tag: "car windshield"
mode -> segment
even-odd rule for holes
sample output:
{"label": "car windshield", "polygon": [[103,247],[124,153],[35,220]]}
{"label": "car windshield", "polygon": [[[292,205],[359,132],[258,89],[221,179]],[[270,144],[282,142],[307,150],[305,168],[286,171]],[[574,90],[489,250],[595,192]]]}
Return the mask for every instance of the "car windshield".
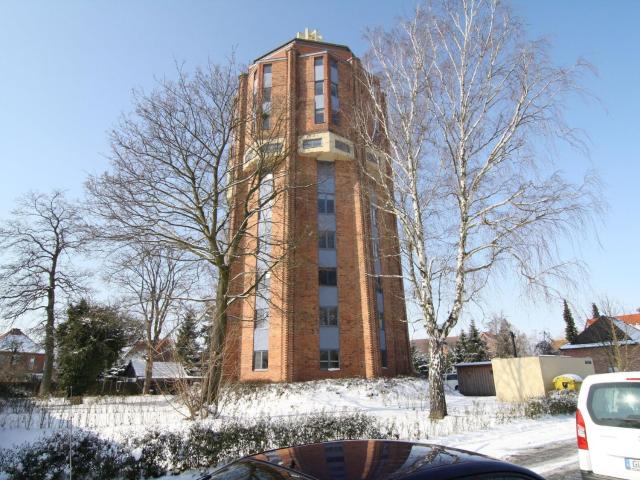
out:
{"label": "car windshield", "polygon": [[640,428],[640,383],[622,383],[597,384],[592,386],[589,395],[587,402],[587,406],[592,419],[597,424],[607,426],[631,428]]}

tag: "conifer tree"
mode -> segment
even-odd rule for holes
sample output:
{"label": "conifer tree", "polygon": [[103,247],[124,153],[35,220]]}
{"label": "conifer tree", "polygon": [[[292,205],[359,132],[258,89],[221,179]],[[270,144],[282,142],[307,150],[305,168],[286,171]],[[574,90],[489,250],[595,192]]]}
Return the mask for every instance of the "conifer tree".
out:
{"label": "conifer tree", "polygon": [[[578,332],[571,312],[566,299],[563,302],[563,316],[565,324],[565,337],[569,343],[574,343],[578,335]],[[593,304],[593,305],[597,312],[597,307]]]}
{"label": "conifer tree", "polygon": [[486,342],[482,338],[475,324],[476,323],[472,319],[469,331],[468,350],[469,356],[471,361],[484,361],[488,360],[487,347]]}
{"label": "conifer tree", "polygon": [[422,351],[414,346],[411,346],[411,356],[412,360],[413,368],[416,373],[421,376],[428,377],[428,370],[429,372],[428,363],[428,356]]}
{"label": "conifer tree", "polygon": [[179,328],[175,346],[177,359],[184,365],[187,370],[193,369],[200,359],[200,354],[197,340],[198,336],[197,327],[197,319],[194,311],[190,309],[186,313],[184,318]]}
{"label": "conifer tree", "polygon": [[68,307],[68,319],[58,327],[56,336],[59,347],[58,360],[59,386],[66,392],[75,395],[82,395],[91,389],[97,382],[99,375],[111,367],[118,358],[120,351],[126,344],[126,331],[122,317],[113,308],[93,305],[83,299],[77,304]]}
{"label": "conifer tree", "polygon": [[466,334],[463,329],[460,334],[454,348],[454,356],[455,362],[465,362],[469,361],[468,354],[468,342]]}
{"label": "conifer tree", "polygon": [[592,319],[596,320],[600,318],[601,316],[598,308],[596,304],[594,303],[592,303]]}

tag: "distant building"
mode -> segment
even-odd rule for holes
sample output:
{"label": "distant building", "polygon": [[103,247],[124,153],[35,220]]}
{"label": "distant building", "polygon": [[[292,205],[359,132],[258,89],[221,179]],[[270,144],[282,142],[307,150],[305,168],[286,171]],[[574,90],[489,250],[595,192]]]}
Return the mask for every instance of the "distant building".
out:
{"label": "distant building", "polygon": [[38,376],[43,373],[44,363],[44,351],[42,347],[31,339],[19,329],[15,328],[0,336],[0,381],[11,382],[23,381],[28,380],[34,376]]}
{"label": "distant building", "polygon": [[[146,361],[141,358],[132,358],[121,366],[112,370],[105,378],[103,382],[102,393],[109,394],[116,394],[120,393],[133,394],[141,393],[145,379]],[[162,392],[175,393],[177,382],[192,382],[199,381],[202,377],[189,374],[182,364],[175,362],[154,361],[152,368],[152,390],[156,393]]]}
{"label": "distant building", "polygon": [[557,339],[553,339],[551,342],[551,347],[553,351],[553,354],[560,354],[560,348],[564,345],[568,343],[566,339],[564,338],[561,338]]}
{"label": "distant building", "polygon": [[[490,332],[480,332],[480,336],[487,346],[487,353],[490,358],[495,356],[497,344],[497,336]],[[412,347],[426,355],[429,353],[428,343],[429,339],[412,339],[410,343]],[[445,338],[445,353],[453,352],[458,341],[459,337],[457,336],[450,336]]]}
{"label": "distant building", "polygon": [[[152,380],[155,381],[161,380],[165,381],[170,380],[177,380],[191,377],[187,372],[182,364],[175,362],[162,362],[158,361],[153,363],[152,372]],[[145,377],[146,361],[139,359],[131,359],[125,366],[120,376],[136,380],[137,381],[144,382]]]}
{"label": "distant building", "polygon": [[[635,313],[637,314],[616,315],[614,318],[623,322],[629,325],[632,325],[640,328],[640,313]],[[586,321],[585,329],[590,326],[594,323],[600,319],[598,318],[591,318]]]}
{"label": "distant building", "polygon": [[595,319],[589,319],[586,324],[586,328],[581,332],[573,343],[567,343],[561,346],[560,350],[562,354],[574,357],[590,357],[594,360],[595,373],[606,373],[616,371],[620,369],[629,371],[634,370],[640,370],[640,313],[630,315],[622,315],[615,317],[602,317]]}
{"label": "distant building", "polygon": [[[166,362],[174,360],[174,345],[172,340],[168,337],[161,340],[156,345],[153,357],[154,362],[157,361]],[[139,340],[124,350],[122,357],[125,361],[132,359],[146,359],[148,353],[147,342],[143,340]]]}

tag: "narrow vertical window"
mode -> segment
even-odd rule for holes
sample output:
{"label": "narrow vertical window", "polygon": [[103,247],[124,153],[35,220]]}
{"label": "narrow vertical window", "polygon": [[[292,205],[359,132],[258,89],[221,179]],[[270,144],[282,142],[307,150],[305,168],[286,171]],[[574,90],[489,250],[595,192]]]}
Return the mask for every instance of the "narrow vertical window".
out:
{"label": "narrow vertical window", "polygon": [[334,162],[318,161],[317,166],[318,192],[318,272],[319,294],[318,300],[319,332],[319,345],[320,353],[319,366],[321,370],[334,370],[340,368],[339,356],[340,352],[340,337],[337,274],[337,255],[335,203],[336,184],[335,179],[335,167]]}
{"label": "narrow vertical window", "polygon": [[254,133],[257,131],[259,111],[258,113],[258,68],[257,66],[253,74],[252,91],[252,110],[253,114],[252,129]]}
{"label": "narrow vertical window", "polygon": [[254,324],[253,347],[254,353],[253,370],[268,370],[269,330],[270,284],[269,255],[271,250],[272,214],[272,207],[274,187],[273,175],[269,174],[263,178],[259,188],[259,196],[258,201],[262,207],[257,213],[257,233],[255,285]]}
{"label": "narrow vertical window", "polygon": [[380,254],[380,243],[378,219],[377,217],[376,196],[375,191],[370,191],[370,212],[372,249],[374,277],[374,286],[376,302],[375,303],[375,314],[378,326],[381,364],[382,368],[388,368],[386,337],[384,317],[385,306],[382,279],[382,272]]}
{"label": "narrow vertical window", "polygon": [[331,117],[332,123],[336,124],[340,124],[340,111],[338,93],[338,65],[336,59],[330,59],[330,82],[331,104]]}
{"label": "narrow vertical window", "polygon": [[314,118],[316,124],[324,123],[324,68],[323,57],[316,57],[314,60]]}
{"label": "narrow vertical window", "polygon": [[272,83],[272,65],[268,64],[263,66],[263,77],[262,100],[262,129],[265,130],[271,128],[271,105]]}

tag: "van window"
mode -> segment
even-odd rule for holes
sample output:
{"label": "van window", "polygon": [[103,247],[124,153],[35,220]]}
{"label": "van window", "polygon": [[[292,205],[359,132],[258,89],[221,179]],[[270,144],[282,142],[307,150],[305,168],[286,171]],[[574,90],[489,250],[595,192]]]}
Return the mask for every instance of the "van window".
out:
{"label": "van window", "polygon": [[605,383],[592,385],[590,389],[587,401],[587,409],[592,419],[596,424],[606,426],[630,428],[640,428],[640,383],[629,383],[621,382],[619,383]]}

